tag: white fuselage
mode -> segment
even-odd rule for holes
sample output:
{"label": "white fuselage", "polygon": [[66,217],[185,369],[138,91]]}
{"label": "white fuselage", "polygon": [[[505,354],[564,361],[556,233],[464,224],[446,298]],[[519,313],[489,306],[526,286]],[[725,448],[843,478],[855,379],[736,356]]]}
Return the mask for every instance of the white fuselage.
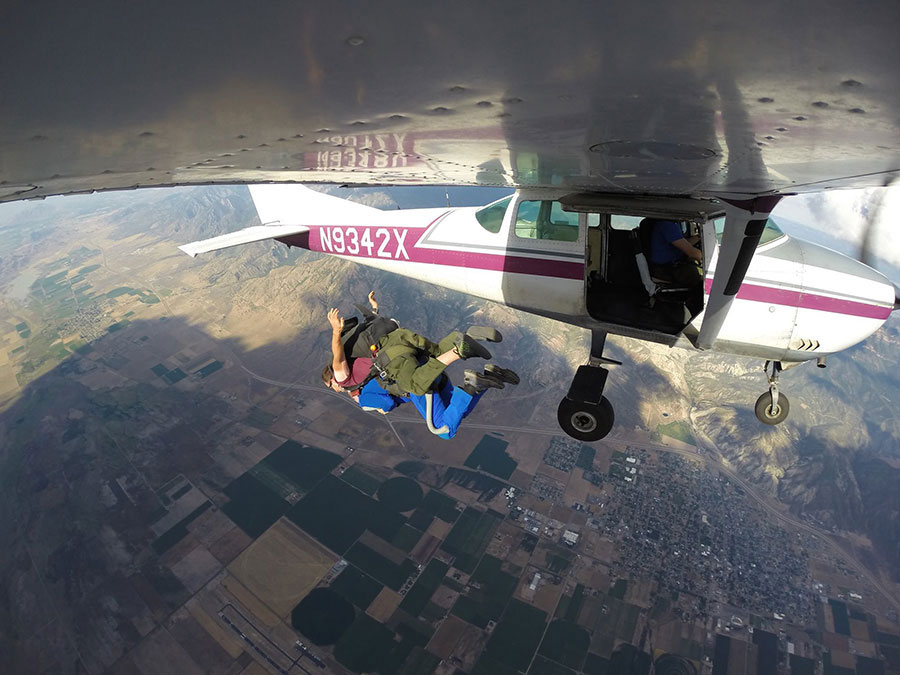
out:
{"label": "white fuselage", "polygon": [[[691,318],[679,331],[667,332],[592,316],[589,299],[591,273],[607,270],[606,252],[595,233],[615,222],[615,214],[569,214],[570,226],[538,237],[516,213],[520,203],[555,199],[553,191],[520,192],[496,208],[503,213],[485,225],[479,219],[486,208],[443,208],[357,214],[345,224],[332,214],[327,225],[309,222],[307,233],[278,240],[322,252],[580,326],[690,348],[703,323],[703,311]],[[780,234],[758,247],[714,347],[718,351],[792,363],[817,358],[846,349],[867,337],[882,325],[894,307],[895,287],[881,274],[839,253]],[[719,253],[712,220],[698,224],[704,248],[705,292],[709,293]]]}

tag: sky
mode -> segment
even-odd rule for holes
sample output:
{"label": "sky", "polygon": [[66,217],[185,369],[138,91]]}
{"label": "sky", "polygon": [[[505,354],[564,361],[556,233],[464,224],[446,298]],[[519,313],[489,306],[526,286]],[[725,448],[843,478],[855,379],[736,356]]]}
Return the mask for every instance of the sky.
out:
{"label": "sky", "polygon": [[871,241],[870,250],[879,258],[868,263],[883,272],[896,283],[900,282],[900,233],[897,228],[900,217],[900,187],[853,190],[837,190],[784,198],[779,204],[773,215],[790,221],[782,224],[785,231],[798,237],[833,248],[853,257],[859,257],[867,224],[871,222]]}

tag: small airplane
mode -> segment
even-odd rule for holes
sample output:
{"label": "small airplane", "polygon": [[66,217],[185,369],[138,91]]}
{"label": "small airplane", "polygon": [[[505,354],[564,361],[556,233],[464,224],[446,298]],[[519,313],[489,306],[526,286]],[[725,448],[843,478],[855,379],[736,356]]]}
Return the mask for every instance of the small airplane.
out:
{"label": "small airplane", "polygon": [[[580,367],[558,409],[558,420],[566,434],[583,441],[600,440],[614,427],[614,410],[603,392],[609,371],[604,366],[621,363],[602,356],[606,336],[610,333],[680,347],[764,359],[768,388],[755,403],[758,420],[772,426],[787,419],[790,403],[777,386],[780,371],[812,359],[824,368],[827,356],[851,347],[875,332],[899,305],[898,290],[885,276],[846,255],[785,235],[769,215],[778,201],[777,195],[746,200],[573,192],[554,188],[521,188],[512,195],[482,207],[413,209],[387,212],[317,192],[301,185],[250,185],[250,191],[262,225],[178,247],[191,256],[243,244],[270,239],[418,279],[593,331],[589,364]],[[684,288],[651,276],[647,260],[646,228],[654,218],[678,221],[686,235],[699,237],[704,284]]]}

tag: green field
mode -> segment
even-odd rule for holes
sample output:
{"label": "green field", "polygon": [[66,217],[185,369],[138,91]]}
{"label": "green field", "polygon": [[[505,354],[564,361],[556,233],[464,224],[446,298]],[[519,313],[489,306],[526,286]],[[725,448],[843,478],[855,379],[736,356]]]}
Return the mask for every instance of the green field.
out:
{"label": "green field", "polygon": [[333,591],[339,594],[363,611],[367,608],[383,588],[382,584],[365,574],[355,566],[349,565],[332,583],[330,587]]}
{"label": "green field", "polygon": [[149,291],[147,292],[134,289],[130,287],[118,287],[106,293],[106,297],[109,299],[113,299],[126,294],[138,297],[139,301],[146,304],[155,304],[160,301],[158,297]]}
{"label": "green field", "polygon": [[337,643],[334,649],[334,656],[343,665],[353,672],[375,672],[385,674],[398,673],[403,662],[412,654],[415,644],[407,640],[396,642],[392,630],[364,614],[359,614],[354,622]]}
{"label": "green field", "polygon": [[343,555],[346,559],[356,565],[367,574],[393,590],[399,590],[410,576],[416,569],[416,565],[408,557],[400,564],[395,563],[362,543],[357,542]]}
{"label": "green field", "polygon": [[460,514],[456,507],[456,501],[452,498],[436,490],[430,490],[425,496],[419,509],[423,513],[436,517],[445,522],[452,523],[456,521]]}
{"label": "green field", "polygon": [[467,573],[473,573],[494,531],[503,517],[492,511],[483,512],[468,506],[456,522],[444,541],[441,548],[456,557],[454,564],[457,568]]}
{"label": "green field", "polygon": [[187,377],[187,375],[184,371],[179,368],[175,368],[167,373],[164,377],[169,383],[174,384],[178,382]]}
{"label": "green field", "polygon": [[528,675],[575,675],[575,671],[538,655],[535,659],[531,667],[528,672]]}
{"label": "green field", "polygon": [[367,473],[356,465],[352,465],[341,474],[340,478],[344,481],[355,487],[369,496],[374,495],[381,483],[381,481]]}
{"label": "green field", "polygon": [[480,469],[504,479],[508,479],[512,475],[518,463],[507,454],[508,442],[494,436],[485,435],[472,451],[465,461],[465,466],[475,469]]}
{"label": "green field", "polygon": [[206,501],[154,541],[152,547],[157,554],[162,554],[183,539],[187,534],[187,526],[208,509],[211,505],[210,501]]}
{"label": "green field", "polygon": [[576,586],[572,595],[563,595],[560,600],[554,617],[564,619],[571,622],[577,622],[578,615],[584,600],[584,585],[579,583]]}
{"label": "green field", "polygon": [[513,599],[500,621],[494,629],[485,649],[475,667],[472,675],[493,675],[507,672],[524,671],[531,661],[545,628],[546,613],[521,601]]}
{"label": "green field", "polygon": [[582,627],[572,622],[564,620],[555,620],[549,625],[539,649],[538,653],[552,660],[579,671],[585,659],[591,640],[590,634]]}
{"label": "green field", "polygon": [[556,574],[561,574],[569,567],[574,559],[574,554],[569,550],[554,546],[546,551],[546,567]]}
{"label": "green field", "polygon": [[339,553],[346,551],[367,528],[387,541],[392,541],[404,524],[405,518],[330,474],[289,510],[288,515],[290,519],[331,549]]}
{"label": "green field", "polygon": [[688,423],[681,420],[677,420],[657,427],[657,431],[663,436],[667,436],[695,446],[697,442]]}
{"label": "green field", "polygon": [[593,469],[593,462],[595,457],[596,451],[592,446],[586,445],[582,445],[577,459],[576,460],[576,467],[589,471]]}
{"label": "green field", "polygon": [[485,628],[489,621],[495,621],[500,618],[515,590],[518,579],[501,570],[502,560],[485,554],[472,576],[472,580],[478,583],[479,588],[471,587],[466,595],[460,595],[452,609],[452,614],[478,627]]}
{"label": "green field", "polygon": [[276,418],[276,416],[258,407],[253,406],[244,420],[244,423],[262,430],[266,430]]}
{"label": "green field", "polygon": [[354,621],[355,613],[352,605],[345,599],[330,589],[322,588],[315,588],[292,610],[291,620],[292,626],[301,632],[313,643],[320,646],[334,644],[343,636]]}
{"label": "green field", "polygon": [[611,671],[609,669],[609,659],[606,658],[593,653],[588,653],[587,657],[583,666],[583,672],[587,675],[610,675]]}
{"label": "green field", "polygon": [[334,469],[343,460],[339,455],[317,448],[304,445],[292,440],[288,440],[273,451],[266,457],[261,462],[287,478],[302,492],[309,490]]}
{"label": "green field", "polygon": [[394,546],[403,551],[409,553],[422,537],[423,532],[406,523],[398,532],[391,542]]}
{"label": "green field", "polygon": [[408,520],[408,524],[420,531],[425,532],[434,520],[434,516],[423,511],[421,507],[412,513]]}
{"label": "green field", "polygon": [[[600,595],[599,597],[587,599],[581,618],[582,624],[593,633],[591,651],[600,654],[609,654],[618,639],[627,641],[631,639],[640,613],[640,608],[624,602],[609,595]],[[600,609],[604,604],[607,608],[605,612]]]}
{"label": "green field", "polygon": [[415,646],[410,653],[405,662],[401,671],[397,671],[402,675],[430,675],[440,663],[440,659],[426,651],[421,646]]}
{"label": "green field", "polygon": [[399,512],[405,512],[414,509],[422,502],[423,496],[422,488],[412,479],[405,477],[396,477],[388,480],[380,485],[377,491],[378,500],[387,507]]}
{"label": "green field", "polygon": [[449,568],[447,564],[433,558],[420,575],[415,583],[400,603],[400,608],[414,616],[418,616],[424,609],[433,593],[439,586]]}
{"label": "green field", "polygon": [[216,360],[196,372],[196,374],[202,378],[208,377],[208,376],[222,368],[224,364],[220,361]]}
{"label": "green field", "polygon": [[245,532],[254,539],[259,536],[267,529],[283,514],[287,511],[289,504],[269,489],[261,482],[248,472],[240,476],[229,484],[223,491],[231,500],[222,507],[222,511]]}

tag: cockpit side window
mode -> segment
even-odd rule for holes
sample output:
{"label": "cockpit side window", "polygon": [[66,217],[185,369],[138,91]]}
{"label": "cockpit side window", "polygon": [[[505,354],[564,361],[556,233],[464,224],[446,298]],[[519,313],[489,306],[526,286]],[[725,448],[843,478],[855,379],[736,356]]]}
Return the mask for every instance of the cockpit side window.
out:
{"label": "cockpit side window", "polygon": [[766,223],[765,228],[761,236],[759,244],[761,246],[784,236],[784,234],[772,218],[769,218]]}
{"label": "cockpit side window", "polygon": [[[764,230],[760,238],[758,246],[761,246],[777,239],[781,238],[784,234],[772,218],[768,218]],[[725,217],[721,216],[713,221],[717,242],[721,245],[724,229],[725,221]]]}
{"label": "cockpit side window", "polygon": [[577,241],[579,234],[579,213],[563,211],[560,202],[547,200],[524,200],[519,203],[515,224],[515,235],[522,238],[554,240],[572,242]]}
{"label": "cockpit side window", "polygon": [[487,205],[475,213],[475,217],[484,229],[495,234],[500,231],[506,211],[513,197],[510,196]]}

